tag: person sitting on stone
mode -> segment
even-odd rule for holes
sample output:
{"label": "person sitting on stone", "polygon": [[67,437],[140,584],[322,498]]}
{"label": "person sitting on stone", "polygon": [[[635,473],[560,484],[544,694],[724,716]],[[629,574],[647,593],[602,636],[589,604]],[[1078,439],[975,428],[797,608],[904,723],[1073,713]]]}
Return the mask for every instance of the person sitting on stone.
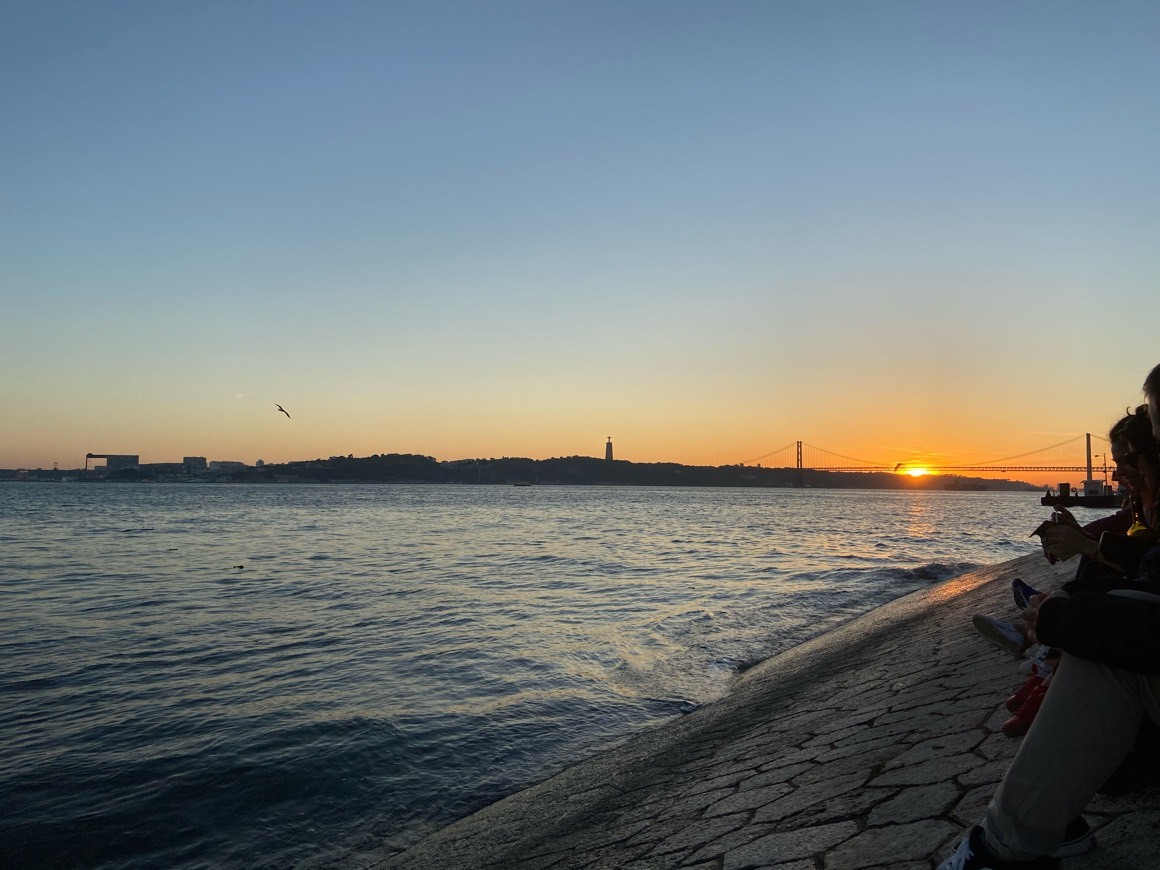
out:
{"label": "person sitting on stone", "polygon": [[[1055,592],[1036,600],[1023,616],[1037,640],[1063,650],[1063,659],[1037,717],[991,801],[982,824],[973,828],[937,870],[1045,870],[1059,866],[1052,856],[1064,838],[1064,831],[1130,752],[1144,717],[1160,724],[1160,597],[1139,591],[1160,581],[1160,547],[1139,548],[1136,542],[1105,542],[1106,533],[1095,548],[1078,549],[1124,573],[1134,570],[1134,590]],[[1153,436],[1160,440],[1160,368],[1153,368],[1144,384]],[[1061,536],[1061,541],[1086,538]]]}
{"label": "person sitting on stone", "polygon": [[[1155,510],[1156,494],[1160,487],[1160,456],[1153,441],[1147,407],[1142,405],[1115,423],[1108,432],[1114,466],[1113,477],[1129,495],[1144,504],[1149,520]],[[1081,526],[1071,513],[1062,507],[1056,509],[1057,523],[1043,525],[1037,531],[1058,526],[1063,529],[1060,548],[1073,556],[1072,550],[1090,545],[1078,542],[1070,532],[1081,535],[1092,545],[1097,545],[1103,533],[1126,535],[1135,521],[1130,501],[1120,512]],[[1015,655],[1021,654],[1031,643],[1021,622],[1003,620],[984,614],[976,614],[971,621],[978,632],[1001,648]],[[1070,591],[1085,588],[1112,588],[1123,583],[1124,575],[1085,555],[1081,559],[1074,579],[1063,586]],[[1043,537],[1045,556],[1054,563],[1060,556],[1053,551],[1057,537],[1053,529],[1052,534]],[[1020,610],[1027,606],[1025,585],[1017,580],[1012,583]]]}
{"label": "person sitting on stone", "polygon": [[1152,427],[1147,406],[1142,405],[1113,428],[1112,449],[1118,476],[1130,493],[1132,508],[1132,525],[1122,532],[1104,529],[1097,535],[1068,522],[1045,523],[1036,530],[1043,542],[1044,550],[1063,560],[1080,554],[1081,562],[1075,578],[1061,587],[1068,592],[1140,588],[1140,584],[1152,584],[1151,591],[1160,592],[1160,584],[1139,575],[1140,559],[1157,543],[1154,529],[1158,528],[1157,502],[1160,491],[1160,446],[1152,435]]}

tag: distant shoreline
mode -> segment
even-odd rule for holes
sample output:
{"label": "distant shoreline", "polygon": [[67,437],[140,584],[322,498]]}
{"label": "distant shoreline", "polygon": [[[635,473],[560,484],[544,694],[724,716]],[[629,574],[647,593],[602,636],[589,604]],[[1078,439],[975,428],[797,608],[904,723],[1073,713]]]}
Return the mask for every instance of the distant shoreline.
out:
{"label": "distant shoreline", "polygon": [[1042,491],[1043,487],[1023,481],[933,474],[917,477],[880,471],[864,472],[742,466],[692,466],[673,463],[638,463],[578,456],[540,460],[514,458],[438,461],[431,457],[409,454],[388,454],[357,458],[352,456],[249,466],[238,463],[212,463],[193,469],[182,463],[152,463],[120,468],[89,470],[0,469],[0,480],[17,481],[219,483],[368,483],[540,486],[558,485],[675,486],[710,487],[985,491]]}

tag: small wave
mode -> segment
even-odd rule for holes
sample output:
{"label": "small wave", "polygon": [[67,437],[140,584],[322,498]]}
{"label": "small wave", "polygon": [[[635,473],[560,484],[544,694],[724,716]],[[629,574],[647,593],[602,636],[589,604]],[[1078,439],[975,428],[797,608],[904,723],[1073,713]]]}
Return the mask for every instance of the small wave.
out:
{"label": "small wave", "polygon": [[899,587],[916,584],[931,585],[975,569],[980,566],[971,562],[934,562],[912,567],[845,568],[822,572],[803,572],[794,576],[794,581],[821,581],[833,585],[857,584],[862,585],[884,585],[888,587]]}
{"label": "small wave", "polygon": [[721,658],[716,659],[715,663],[726,668],[736,674],[742,673],[753,667],[759,661],[746,658],[735,658],[726,656]]}
{"label": "small wave", "polygon": [[911,574],[917,579],[939,582],[976,569],[980,567],[977,563],[969,562],[956,562],[952,563],[930,563],[911,570]]}

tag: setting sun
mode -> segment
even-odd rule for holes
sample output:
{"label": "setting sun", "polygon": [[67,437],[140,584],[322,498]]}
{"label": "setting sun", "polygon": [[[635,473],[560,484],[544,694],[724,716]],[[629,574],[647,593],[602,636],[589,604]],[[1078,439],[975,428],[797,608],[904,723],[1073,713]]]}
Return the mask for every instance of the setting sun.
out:
{"label": "setting sun", "polygon": [[928,469],[920,467],[907,468],[905,473],[913,477],[919,477],[927,475],[930,473]]}

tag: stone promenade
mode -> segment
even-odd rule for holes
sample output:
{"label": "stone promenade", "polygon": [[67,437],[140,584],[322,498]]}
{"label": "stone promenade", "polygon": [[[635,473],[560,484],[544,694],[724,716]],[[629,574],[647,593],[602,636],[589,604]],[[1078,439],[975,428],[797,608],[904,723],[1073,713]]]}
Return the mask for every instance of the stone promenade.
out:
{"label": "stone promenade", "polygon": [[[838,629],[770,659],[740,676],[729,696],[628,741],[441,830],[399,856],[360,855],[355,865],[366,868],[453,868],[659,870],[663,868],[821,870],[872,868],[928,870],[947,854],[966,827],[977,821],[1019,743],[1001,734],[1005,697],[1025,680],[1014,660],[979,637],[969,623],[974,612],[1014,616],[1009,580],[1018,575],[1039,588],[1053,588],[1071,575],[1074,565],[1051,567],[1035,554],[960,577],[886,605]],[[1096,798],[1085,813],[1100,843],[1094,852],[1064,861],[1064,870],[1155,870],[1160,867],[1160,788],[1121,798]]]}

